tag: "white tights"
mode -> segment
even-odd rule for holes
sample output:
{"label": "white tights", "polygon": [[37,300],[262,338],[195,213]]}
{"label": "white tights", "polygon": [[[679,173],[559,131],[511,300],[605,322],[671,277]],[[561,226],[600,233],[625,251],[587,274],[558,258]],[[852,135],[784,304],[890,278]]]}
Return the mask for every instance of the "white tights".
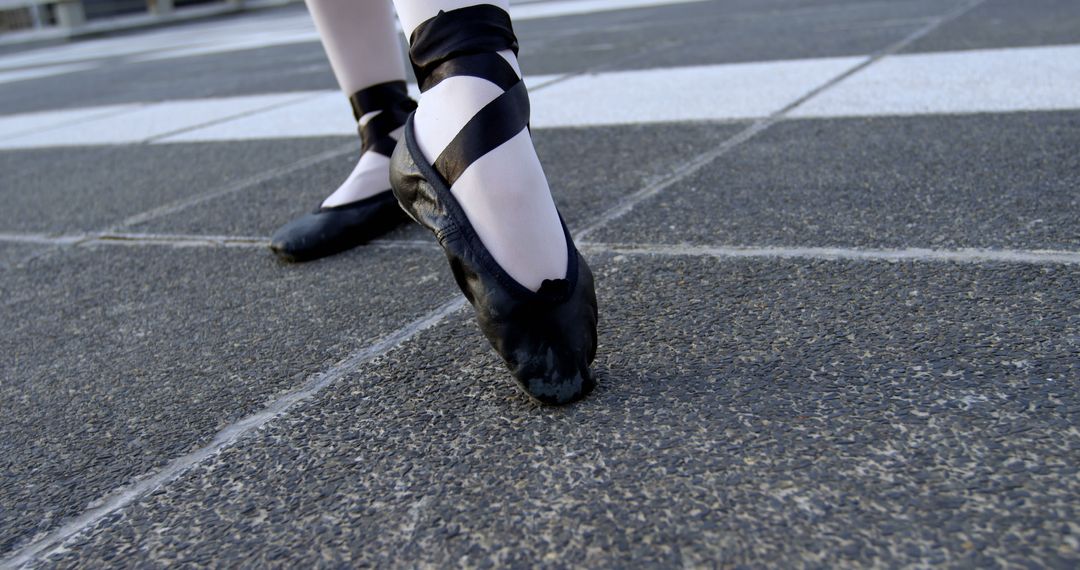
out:
{"label": "white tights", "polygon": [[[538,290],[543,280],[566,277],[567,248],[558,215],[528,130],[523,131],[474,162],[455,182],[451,190],[491,255],[510,276],[529,289]],[[404,78],[404,67],[388,0],[307,0],[339,84],[347,95],[373,84]],[[457,76],[442,81],[421,96],[413,123],[418,143],[427,160],[434,160],[476,112],[502,93],[501,89],[485,79]],[[323,203],[327,206],[342,204],[388,189],[388,164],[380,154],[364,153],[350,178]],[[476,0],[393,0],[406,36],[422,23],[443,11],[484,3]],[[521,76],[516,57],[511,51],[499,52]],[[486,2],[508,11],[508,0]]]}

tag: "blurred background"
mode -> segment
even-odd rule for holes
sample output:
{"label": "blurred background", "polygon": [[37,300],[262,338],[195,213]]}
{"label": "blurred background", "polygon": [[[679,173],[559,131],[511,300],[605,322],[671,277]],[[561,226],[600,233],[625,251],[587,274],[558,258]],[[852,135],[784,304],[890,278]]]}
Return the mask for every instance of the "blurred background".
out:
{"label": "blurred background", "polygon": [[[172,14],[175,10],[195,6],[215,6],[227,9],[241,9],[245,0],[0,0],[0,33],[6,34],[54,29],[70,32],[89,22],[93,23],[125,16],[148,14],[164,17]],[[284,3],[291,0],[281,0],[277,3]]]}

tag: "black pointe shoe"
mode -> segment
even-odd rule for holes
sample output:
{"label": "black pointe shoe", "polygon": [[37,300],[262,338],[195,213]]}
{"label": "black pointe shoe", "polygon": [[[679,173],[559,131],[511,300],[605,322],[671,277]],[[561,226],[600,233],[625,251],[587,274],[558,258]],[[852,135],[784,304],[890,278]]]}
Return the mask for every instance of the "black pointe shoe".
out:
{"label": "black pointe shoe", "polygon": [[[489,80],[503,88],[505,92],[476,114],[432,164],[425,159],[416,141],[411,114],[404,128],[404,143],[397,146],[391,158],[391,186],[402,207],[411,217],[435,234],[448,259],[457,284],[476,311],[481,330],[509,368],[520,387],[532,398],[546,404],[564,404],[580,399],[594,389],[595,381],[589,367],[595,356],[597,344],[597,308],[593,276],[563,223],[568,261],[565,279],[545,280],[536,293],[521,285],[501,268],[483,244],[450,189],[456,179],[474,161],[528,127],[529,106],[524,84],[496,50],[517,48],[507,13],[493,6],[479,5],[442,13],[418,27],[412,36],[410,55],[424,92],[446,77],[468,74]],[[445,42],[453,43],[453,50],[441,51]],[[453,57],[433,55],[453,52]]]}
{"label": "black pointe shoe", "polygon": [[[270,249],[283,260],[295,262],[312,260],[339,253],[365,243],[387,232],[408,219],[400,209],[389,188],[366,199],[332,207],[320,207],[313,212],[291,221],[277,230],[271,238]],[[352,95],[350,101],[357,123],[366,113],[381,111],[358,129],[362,142],[362,152],[374,152],[390,157],[397,143],[390,133],[402,126],[409,113],[416,107],[415,101],[409,99],[404,81],[393,81],[368,87]]]}

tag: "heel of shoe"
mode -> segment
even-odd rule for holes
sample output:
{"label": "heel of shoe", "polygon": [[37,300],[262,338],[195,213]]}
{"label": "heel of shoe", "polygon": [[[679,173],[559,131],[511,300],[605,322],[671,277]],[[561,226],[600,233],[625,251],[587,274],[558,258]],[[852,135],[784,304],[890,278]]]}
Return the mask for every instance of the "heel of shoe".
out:
{"label": "heel of shoe", "polygon": [[[406,220],[389,189],[379,188],[380,192],[362,199],[331,207],[319,207],[313,212],[287,223],[274,232],[270,241],[270,248],[279,259],[290,262],[308,261],[336,254],[365,243],[391,230]],[[361,138],[361,154],[372,152],[390,157],[398,142],[390,135],[401,126],[416,107],[416,102],[409,98],[405,81],[396,80],[370,86],[351,95],[349,99]],[[361,118],[373,112],[372,118],[361,125]]]}

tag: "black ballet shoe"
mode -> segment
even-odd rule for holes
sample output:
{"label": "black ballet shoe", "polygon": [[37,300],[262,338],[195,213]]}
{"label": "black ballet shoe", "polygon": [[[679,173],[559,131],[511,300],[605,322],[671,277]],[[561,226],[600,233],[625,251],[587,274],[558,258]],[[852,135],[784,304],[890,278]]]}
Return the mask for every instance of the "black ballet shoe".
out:
{"label": "black ballet shoe", "polygon": [[[389,188],[363,200],[332,207],[320,207],[313,212],[291,221],[277,230],[271,238],[270,248],[281,259],[292,262],[308,261],[339,253],[370,241],[389,231],[408,219],[400,209]],[[350,101],[357,123],[366,113],[382,111],[358,129],[362,142],[362,152],[375,152],[389,157],[398,142],[389,135],[401,126],[416,104],[408,95],[404,81],[394,81],[371,86],[352,95]]]}
{"label": "black ballet shoe", "polygon": [[[593,276],[563,223],[568,262],[565,279],[545,280],[536,293],[521,285],[502,269],[484,246],[449,188],[471,163],[528,127],[529,105],[524,85],[506,61],[493,52],[504,49],[518,49],[506,12],[487,4],[441,13],[418,27],[411,40],[410,56],[424,92],[443,79],[455,75],[471,75],[489,80],[503,88],[505,93],[477,113],[432,164],[425,159],[415,139],[411,114],[404,127],[404,143],[397,146],[391,158],[391,186],[400,204],[413,219],[432,231],[446,254],[458,286],[475,309],[481,330],[507,365],[522,390],[543,404],[564,404],[583,398],[596,384],[589,367],[597,350],[597,308]],[[448,41],[454,49],[440,51]]]}
{"label": "black ballet shoe", "polygon": [[368,242],[388,232],[409,219],[401,209],[392,192],[388,190],[362,200],[335,207],[321,207],[313,212],[289,222],[275,232],[271,239],[270,248],[283,260],[293,262],[308,261],[336,254]]}

